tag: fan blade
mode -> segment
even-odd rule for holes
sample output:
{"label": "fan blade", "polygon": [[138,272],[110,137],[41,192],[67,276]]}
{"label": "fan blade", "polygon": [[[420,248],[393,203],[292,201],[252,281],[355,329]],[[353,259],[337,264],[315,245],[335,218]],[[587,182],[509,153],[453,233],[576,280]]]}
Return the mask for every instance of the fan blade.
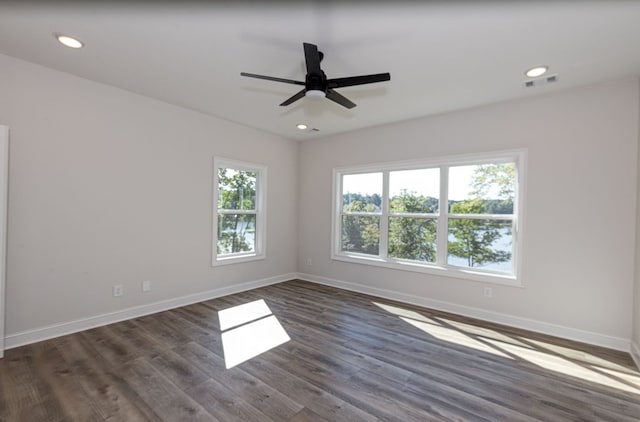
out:
{"label": "fan blade", "polygon": [[340,78],[332,79],[327,80],[327,84],[328,88],[336,88],[359,85],[381,82],[390,80],[390,73],[379,73],[381,74],[376,74],[357,76]]}
{"label": "fan blade", "polygon": [[356,107],[356,104],[352,102],[348,99],[337,92],[331,89],[327,89],[326,96],[329,99],[349,109]]}
{"label": "fan blade", "polygon": [[315,74],[319,75],[323,73],[322,72],[320,66],[320,55],[316,45],[307,43],[303,43],[304,49],[307,72],[309,74]]}
{"label": "fan blade", "polygon": [[243,72],[241,72],[241,76],[249,77],[273,81],[285,83],[300,85],[304,86],[305,84],[304,82],[287,79],[273,77]]}
{"label": "fan blade", "polygon": [[297,93],[279,105],[281,106],[285,106],[289,105],[294,102],[304,97],[306,92],[306,89],[303,89]]}

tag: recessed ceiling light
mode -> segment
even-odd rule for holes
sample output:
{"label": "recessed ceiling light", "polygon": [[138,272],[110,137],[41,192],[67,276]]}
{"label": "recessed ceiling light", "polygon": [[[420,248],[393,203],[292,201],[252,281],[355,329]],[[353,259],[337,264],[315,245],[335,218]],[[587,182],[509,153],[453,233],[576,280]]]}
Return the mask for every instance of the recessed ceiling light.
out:
{"label": "recessed ceiling light", "polygon": [[545,66],[537,66],[526,71],[525,74],[528,77],[537,77],[541,76],[547,72],[549,67]]}
{"label": "recessed ceiling light", "polygon": [[60,34],[54,34],[57,40],[62,44],[66,46],[71,48],[78,49],[83,47],[83,43],[75,38],[68,36]]}
{"label": "recessed ceiling light", "polygon": [[309,127],[305,124],[298,124],[296,127],[300,130],[305,130]]}

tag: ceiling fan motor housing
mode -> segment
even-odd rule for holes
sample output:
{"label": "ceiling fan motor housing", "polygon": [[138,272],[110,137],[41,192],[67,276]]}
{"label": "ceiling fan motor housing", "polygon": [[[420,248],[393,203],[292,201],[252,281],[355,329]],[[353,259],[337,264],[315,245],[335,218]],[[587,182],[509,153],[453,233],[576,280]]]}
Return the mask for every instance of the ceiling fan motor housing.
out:
{"label": "ceiling fan motor housing", "polygon": [[323,71],[320,75],[316,74],[308,74],[306,77],[305,89],[308,91],[321,91],[326,92],[327,86],[326,80],[326,76]]}

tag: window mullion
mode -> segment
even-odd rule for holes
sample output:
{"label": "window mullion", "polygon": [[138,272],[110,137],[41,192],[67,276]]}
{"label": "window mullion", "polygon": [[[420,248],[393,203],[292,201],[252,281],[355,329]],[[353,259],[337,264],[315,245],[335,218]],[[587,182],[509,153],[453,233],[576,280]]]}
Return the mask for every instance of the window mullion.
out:
{"label": "window mullion", "polygon": [[257,215],[259,211],[255,210],[249,210],[229,209],[219,209],[217,210],[218,214],[231,215]]}
{"label": "window mullion", "polygon": [[389,223],[389,171],[383,171],[383,183],[380,222],[380,243],[379,254],[381,258],[386,259],[388,255]]}
{"label": "window mullion", "polygon": [[366,212],[352,211],[348,211],[346,212],[341,212],[342,215],[349,216],[354,216],[373,217],[378,217],[382,214],[378,212]]}
{"label": "window mullion", "polygon": [[440,169],[440,185],[439,208],[439,215],[437,227],[437,254],[436,252],[437,259],[436,263],[440,265],[445,265],[447,261],[447,250],[448,228],[448,167],[443,165]]}
{"label": "window mullion", "polygon": [[514,214],[448,214],[448,218],[466,219],[487,220],[514,220]]}
{"label": "window mullion", "polygon": [[391,213],[392,212],[388,213],[389,218],[390,217],[411,218],[433,219],[437,219],[439,216],[439,214],[433,213],[409,213],[411,212],[405,213]]}

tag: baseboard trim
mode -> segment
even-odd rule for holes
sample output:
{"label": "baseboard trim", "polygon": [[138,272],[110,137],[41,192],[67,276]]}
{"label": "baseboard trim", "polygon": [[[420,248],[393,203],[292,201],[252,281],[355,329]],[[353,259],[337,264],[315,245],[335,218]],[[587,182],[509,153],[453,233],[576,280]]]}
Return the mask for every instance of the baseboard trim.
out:
{"label": "baseboard trim", "polygon": [[631,344],[631,355],[637,368],[640,370],[640,346],[636,343],[632,341]]}
{"label": "baseboard trim", "polygon": [[519,317],[422,297],[330,278],[304,273],[290,273],[252,281],[143,305],[72,321],[47,326],[7,335],[5,339],[5,350],[93,328],[200,302],[250,290],[294,279],[298,279],[402,302],[515,327],[630,353],[636,365],[640,370],[640,346],[630,340]]}
{"label": "baseboard trim", "polygon": [[283,282],[297,278],[296,272],[242,283],[171,299],[165,300],[81,319],[47,326],[7,335],[5,339],[5,350],[89,329],[163,311],[180,307],[224,296]]}
{"label": "baseboard trim", "polygon": [[[631,340],[610,336],[520,317],[456,304],[393,291],[324,277],[305,273],[298,273],[298,279],[380,297],[451,313],[541,333],[594,345],[622,351],[629,353],[631,349]],[[634,357],[637,365],[640,360],[640,354]]]}

